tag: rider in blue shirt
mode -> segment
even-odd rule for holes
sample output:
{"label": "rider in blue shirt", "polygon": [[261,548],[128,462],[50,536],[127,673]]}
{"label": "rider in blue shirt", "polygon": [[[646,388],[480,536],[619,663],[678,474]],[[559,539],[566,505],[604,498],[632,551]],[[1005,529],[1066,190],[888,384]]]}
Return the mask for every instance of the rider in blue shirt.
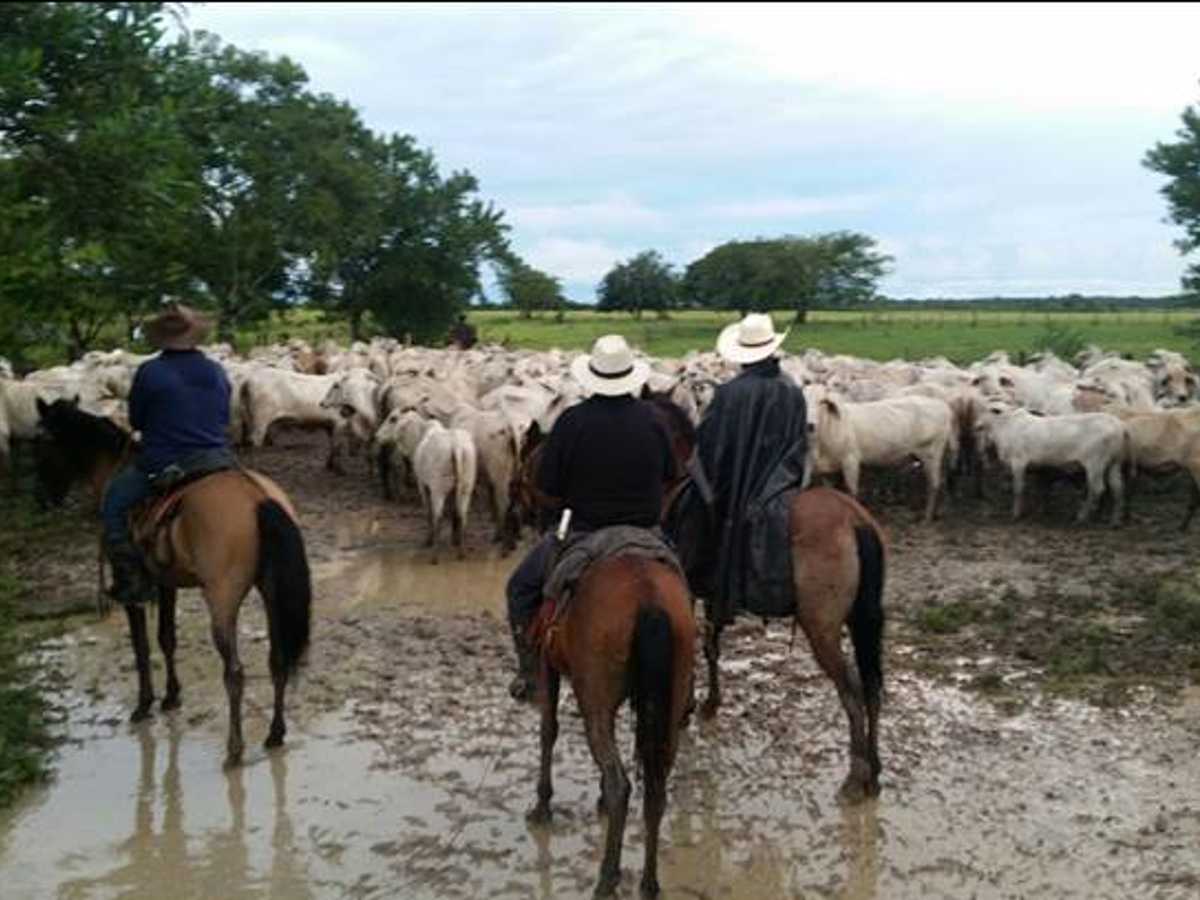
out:
{"label": "rider in blue shirt", "polygon": [[227,436],[230,413],[230,386],[223,368],[196,348],[210,328],[209,322],[193,310],[180,304],[173,304],[146,326],[147,339],[162,352],[140,366],[134,377],[129,397],[129,424],[142,436],[134,460],[110,481],[101,505],[105,546],[114,571],[113,598],[124,604],[146,602],[153,588],[139,550],[133,545],[128,513],[155,490],[155,482],[169,481],[169,475],[224,467],[234,463]]}

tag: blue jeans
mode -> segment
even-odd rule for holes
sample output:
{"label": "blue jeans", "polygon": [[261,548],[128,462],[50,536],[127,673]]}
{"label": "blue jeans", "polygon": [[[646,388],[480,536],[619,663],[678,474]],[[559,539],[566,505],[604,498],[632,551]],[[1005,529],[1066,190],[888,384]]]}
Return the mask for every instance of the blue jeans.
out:
{"label": "blue jeans", "polygon": [[520,626],[526,626],[535,615],[543,599],[542,592],[549,563],[556,550],[556,538],[553,532],[545,534],[531,549],[509,578],[506,589],[509,623]]}
{"label": "blue jeans", "polygon": [[128,519],[129,510],[152,494],[151,484],[147,475],[133,465],[129,465],[120,471],[109,483],[103,498],[101,512],[104,539],[107,547],[111,547],[132,542]]}

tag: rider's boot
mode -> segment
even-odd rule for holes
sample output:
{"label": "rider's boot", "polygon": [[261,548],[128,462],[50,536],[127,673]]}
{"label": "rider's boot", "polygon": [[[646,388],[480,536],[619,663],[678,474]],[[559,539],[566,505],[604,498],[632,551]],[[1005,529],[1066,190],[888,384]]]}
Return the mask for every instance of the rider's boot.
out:
{"label": "rider's boot", "polygon": [[518,671],[509,686],[509,693],[516,701],[528,701],[533,699],[536,689],[535,667],[536,663],[535,653],[527,635],[528,623],[509,622],[518,662]]}
{"label": "rider's boot", "polygon": [[113,600],[124,605],[135,605],[144,604],[154,596],[154,583],[146,569],[142,554],[132,543],[122,542],[107,546],[108,555],[113,571],[113,584],[109,592]]}

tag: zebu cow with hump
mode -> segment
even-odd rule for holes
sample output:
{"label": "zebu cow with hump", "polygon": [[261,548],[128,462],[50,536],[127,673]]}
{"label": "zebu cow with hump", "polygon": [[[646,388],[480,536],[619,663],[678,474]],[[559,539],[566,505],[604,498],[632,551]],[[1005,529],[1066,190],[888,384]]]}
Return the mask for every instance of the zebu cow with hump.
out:
{"label": "zebu cow with hump", "polygon": [[810,388],[808,457],[803,487],[807,487],[814,475],[841,473],[851,494],[858,497],[860,469],[862,465],[894,466],[915,458],[921,463],[927,482],[925,520],[930,521],[938,511],[943,495],[943,482],[946,463],[954,461],[958,446],[954,417],[949,405],[941,399],[918,396],[896,397],[876,402],[850,403],[833,398],[823,391]]}
{"label": "zebu cow with hump", "polygon": [[424,418],[414,411],[400,412],[390,413],[377,434],[376,441],[390,453],[390,463],[398,468],[403,465],[411,469],[427,516],[429,528],[426,545],[432,548],[432,563],[438,563],[438,536],[443,515],[449,500],[453,539],[460,559],[465,557],[464,534],[476,478],[477,461],[474,444],[468,431],[456,428],[447,429],[437,420]]}
{"label": "zebu cow with hump", "polygon": [[1113,503],[1112,525],[1119,525],[1123,517],[1124,487],[1121,469],[1127,455],[1128,443],[1124,426],[1116,417],[1102,413],[1086,413],[1056,416],[1042,416],[1002,403],[985,403],[977,416],[976,427],[982,452],[993,449],[996,456],[1012,475],[1013,485],[1012,519],[1016,520],[1021,517],[1026,470],[1032,466],[1062,469],[1083,468],[1087,481],[1087,495],[1076,516],[1077,523],[1085,523],[1097,508],[1106,487],[1111,491]]}

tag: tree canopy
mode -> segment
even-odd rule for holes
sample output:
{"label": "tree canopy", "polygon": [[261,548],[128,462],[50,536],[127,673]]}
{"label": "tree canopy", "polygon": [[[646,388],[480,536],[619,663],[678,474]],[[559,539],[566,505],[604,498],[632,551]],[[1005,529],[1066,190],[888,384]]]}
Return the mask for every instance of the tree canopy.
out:
{"label": "tree canopy", "polygon": [[292,60],[242,51],[203,31],[167,41],[168,18],[182,16],[182,6],[159,3],[16,3],[0,6],[0,351],[16,352],[32,339],[65,341],[72,356],[80,354],[120,317],[131,327],[167,296],[180,296],[217,312],[221,336],[231,338],[237,325],[302,298],[315,301],[359,331],[368,312],[375,326],[420,340],[440,336],[478,286],[480,265],[509,258],[503,214],[478,198],[479,183],[466,170],[442,177],[431,152],[418,149],[411,135],[374,135],[347,102],[309,90],[305,70]]}
{"label": "tree canopy", "polygon": [[726,242],[687,266],[681,291],[688,302],[708,308],[762,311],[784,307],[796,308],[798,321],[803,321],[809,307],[833,308],[860,305],[874,298],[878,279],[886,273],[893,258],[876,250],[874,238],[856,232],[841,231],[806,237],[788,235],[781,238]]}
{"label": "tree canopy", "polygon": [[[1182,254],[1187,255],[1200,249],[1200,106],[1188,106],[1182,113],[1182,125],[1176,133],[1177,140],[1172,143],[1159,142],[1144,156],[1144,165],[1155,171],[1168,176],[1170,180],[1161,188],[1161,193],[1167,198],[1171,221],[1183,227],[1185,236],[1175,243]],[[1184,274],[1182,284],[1185,290],[1200,292],[1200,260],[1190,264]]]}
{"label": "tree canopy", "polygon": [[677,304],[680,286],[680,278],[657,251],[647,250],[629,260],[618,264],[605,275],[597,290],[598,309],[627,311],[640,318],[644,309],[654,310],[663,315]]}

